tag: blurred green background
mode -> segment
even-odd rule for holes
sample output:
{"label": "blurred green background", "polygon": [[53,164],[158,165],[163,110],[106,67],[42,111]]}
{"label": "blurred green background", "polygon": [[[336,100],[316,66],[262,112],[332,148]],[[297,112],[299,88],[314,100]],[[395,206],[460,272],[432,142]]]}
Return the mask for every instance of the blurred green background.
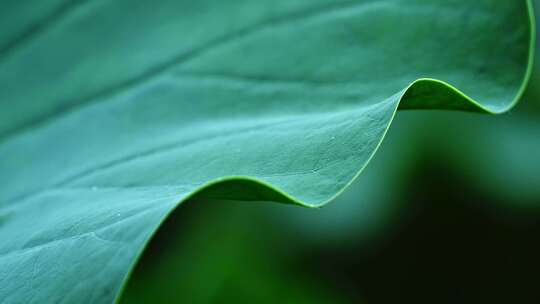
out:
{"label": "blurred green background", "polygon": [[[380,150],[354,185],[335,202],[321,209],[313,210],[279,204],[257,203],[191,201],[180,207],[154,238],[132,278],[123,297],[125,303],[444,303],[540,303],[540,65],[537,64],[528,90],[522,102],[511,112],[500,116],[438,111],[401,111]],[[537,17],[539,12],[540,1],[536,1]]]}

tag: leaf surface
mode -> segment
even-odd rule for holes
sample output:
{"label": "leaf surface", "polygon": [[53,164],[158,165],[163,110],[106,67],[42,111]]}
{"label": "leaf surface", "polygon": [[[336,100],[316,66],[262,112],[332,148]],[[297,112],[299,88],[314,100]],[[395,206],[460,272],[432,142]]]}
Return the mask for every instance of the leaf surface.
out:
{"label": "leaf surface", "polygon": [[341,193],[368,163],[385,135],[397,109],[448,109],[498,113],[509,110],[521,95],[530,71],[533,34],[530,2],[523,0],[415,0],[355,1],[303,0],[163,1],[152,5],[146,1],[87,1],[31,0],[6,2],[0,12],[0,216],[0,296],[4,303],[106,303],[118,300],[123,286],[146,244],[167,215],[181,203],[194,196],[209,199],[286,202],[314,207],[323,205]]}

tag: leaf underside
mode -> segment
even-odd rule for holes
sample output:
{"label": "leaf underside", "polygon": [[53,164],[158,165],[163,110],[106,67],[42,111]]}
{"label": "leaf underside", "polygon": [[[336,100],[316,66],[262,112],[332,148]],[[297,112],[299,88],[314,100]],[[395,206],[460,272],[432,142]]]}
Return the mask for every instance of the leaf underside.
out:
{"label": "leaf underside", "polygon": [[32,0],[3,2],[0,14],[0,298],[3,303],[107,303],[116,301],[145,245],[171,211],[189,198],[282,202],[314,207],[323,205],[342,192],[368,163],[385,135],[397,109],[449,109],[501,114],[511,108],[520,96],[530,72],[533,30],[530,2],[523,0],[365,0],[163,1],[152,5],[146,1],[91,1]]}

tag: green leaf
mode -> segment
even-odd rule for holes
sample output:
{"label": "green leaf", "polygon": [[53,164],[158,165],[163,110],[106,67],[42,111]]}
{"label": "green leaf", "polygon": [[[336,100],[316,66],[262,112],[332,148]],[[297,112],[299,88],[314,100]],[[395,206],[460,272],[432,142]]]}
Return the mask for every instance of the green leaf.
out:
{"label": "green leaf", "polygon": [[436,108],[501,113],[513,106],[521,94],[530,71],[533,34],[530,1],[409,0],[363,1],[296,0],[250,1],[161,1],[153,6],[144,1],[85,1],[34,0],[4,2],[0,17],[0,212],[0,298],[6,303],[104,303],[116,301],[143,248],[162,222],[180,203],[192,198],[285,202],[319,207],[339,195],[367,164],[384,137],[397,108]]}

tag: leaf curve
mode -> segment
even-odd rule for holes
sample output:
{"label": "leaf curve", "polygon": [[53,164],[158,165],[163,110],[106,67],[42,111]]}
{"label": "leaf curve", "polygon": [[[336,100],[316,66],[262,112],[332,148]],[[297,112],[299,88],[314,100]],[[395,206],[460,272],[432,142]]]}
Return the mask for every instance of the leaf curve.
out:
{"label": "leaf curve", "polygon": [[[76,302],[112,302],[116,298],[142,250],[165,217],[180,203],[192,197],[285,202],[318,207],[341,193],[368,163],[386,134],[397,109],[436,108],[498,113],[508,110],[517,101],[530,74],[534,36],[530,1],[398,0],[374,1],[230,1],[218,4],[213,1],[164,1],[150,11],[145,1],[86,2],[36,1],[10,3],[0,14],[0,19],[10,23],[0,32],[0,106],[0,178],[0,297],[5,303]],[[26,8],[38,4],[43,10]]]}

